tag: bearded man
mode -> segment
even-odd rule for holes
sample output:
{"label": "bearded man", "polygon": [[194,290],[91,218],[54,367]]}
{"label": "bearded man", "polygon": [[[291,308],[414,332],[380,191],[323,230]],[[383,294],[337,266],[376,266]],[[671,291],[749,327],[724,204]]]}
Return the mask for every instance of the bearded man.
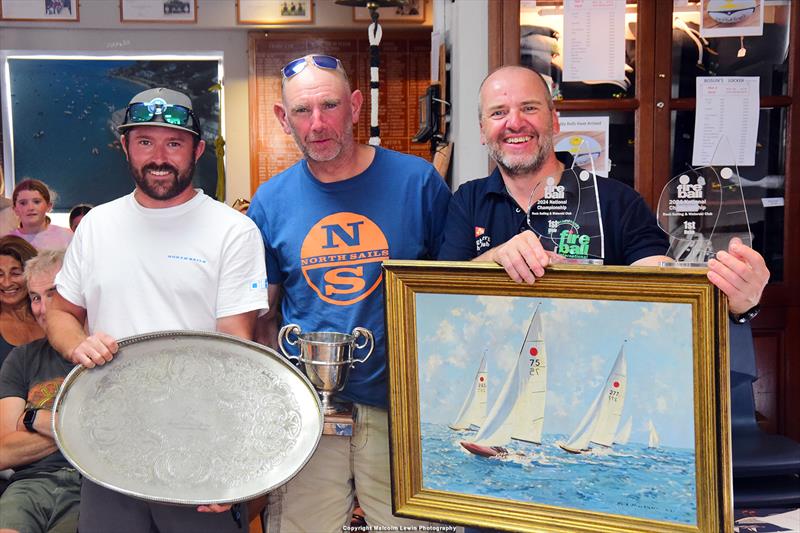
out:
{"label": "bearded man", "polygon": [[[129,103],[123,124],[119,126],[121,140],[135,184],[134,192],[91,210],[79,225],[56,280],[57,293],[48,309],[48,339],[67,360],[90,368],[110,361],[118,349],[117,338],[163,330],[192,330],[217,331],[252,340],[257,312],[267,307],[265,263],[260,231],[248,217],[192,188],[193,170],[205,147],[199,123],[187,95],[169,89],[157,88],[138,93]],[[247,517],[228,512],[230,505],[207,505],[196,509],[140,500],[113,491],[84,479],[82,484],[79,528],[82,533],[116,531],[207,532],[235,532],[247,527]]]}
{"label": "bearded man", "polygon": [[[445,239],[438,258],[442,260],[492,261],[500,264],[514,281],[531,283],[545,274],[545,267],[560,260],[551,239],[539,239],[531,225],[542,221],[532,221],[527,212],[544,196],[547,184],[562,183],[569,189],[569,179],[561,179],[572,166],[570,153],[555,153],[552,136],[559,132],[559,123],[548,86],[537,72],[522,66],[504,66],[489,74],[483,82],[479,92],[479,115],[481,138],[497,167],[490,176],[464,183],[453,196],[445,228]],[[603,263],[607,265],[655,265],[671,260],[666,254],[668,241],[643,199],[635,190],[616,180],[600,178],[596,183],[604,246]],[[753,317],[770,274],[761,255],[737,238],[732,238],[727,250],[721,251],[708,264],[708,279],[728,296],[731,315],[734,321],[741,324]],[[546,228],[536,229],[542,235]]]}

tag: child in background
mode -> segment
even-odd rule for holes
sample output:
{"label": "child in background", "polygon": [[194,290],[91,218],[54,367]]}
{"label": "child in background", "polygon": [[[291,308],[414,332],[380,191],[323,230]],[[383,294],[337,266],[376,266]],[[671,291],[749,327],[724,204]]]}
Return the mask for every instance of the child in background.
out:
{"label": "child in background", "polygon": [[14,211],[20,221],[19,227],[8,234],[23,238],[31,244],[38,250],[64,250],[72,239],[73,233],[69,229],[51,224],[47,214],[52,208],[51,192],[45,183],[34,179],[24,179],[14,188],[12,199]]}
{"label": "child in background", "polygon": [[80,222],[87,213],[94,207],[90,204],[78,204],[71,209],[69,213],[69,218],[70,230],[74,233]]}

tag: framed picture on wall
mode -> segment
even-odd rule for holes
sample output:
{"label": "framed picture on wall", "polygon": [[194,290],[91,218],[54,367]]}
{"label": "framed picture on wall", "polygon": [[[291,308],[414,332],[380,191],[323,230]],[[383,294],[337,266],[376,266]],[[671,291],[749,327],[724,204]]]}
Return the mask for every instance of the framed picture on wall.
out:
{"label": "framed picture on wall", "polygon": [[[427,0],[408,0],[403,6],[387,8],[381,8],[378,12],[380,21],[392,22],[413,23],[421,24],[425,22],[425,4]],[[353,7],[354,13],[353,17],[355,21],[371,21],[369,9],[361,7]]]}
{"label": "framed picture on wall", "polygon": [[79,4],[78,0],[0,0],[0,19],[5,20],[50,21],[57,20],[79,22]]}
{"label": "framed picture on wall", "polygon": [[313,0],[237,0],[237,23],[242,24],[307,24],[313,22]]}
{"label": "framed picture on wall", "polygon": [[66,54],[58,56],[52,51],[46,58],[35,54],[0,52],[2,90],[12,98],[3,101],[3,125],[5,189],[11,192],[16,182],[26,177],[42,180],[58,193],[54,205],[55,212],[65,212],[78,203],[101,204],[128,194],[134,186],[123,151],[117,126],[123,122],[129,100],[139,92],[156,86],[179,90],[189,96],[202,129],[202,138],[208,146],[196,165],[194,172],[194,184],[214,197],[219,178],[217,154],[213,147],[221,135],[223,121],[220,90],[210,90],[221,83],[222,53],[213,52],[172,55],[147,53],[124,55],[73,56]]}
{"label": "framed picture on wall", "polygon": [[197,23],[197,0],[120,0],[120,22],[151,22],[180,23]]}

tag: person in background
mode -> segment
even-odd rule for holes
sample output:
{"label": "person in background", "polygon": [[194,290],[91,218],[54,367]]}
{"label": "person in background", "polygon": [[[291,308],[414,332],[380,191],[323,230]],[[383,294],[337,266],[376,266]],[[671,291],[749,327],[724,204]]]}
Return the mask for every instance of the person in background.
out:
{"label": "person in background", "polygon": [[438,251],[450,193],[442,178],[427,161],[390,150],[356,143],[353,132],[364,99],[358,90],[352,91],[341,62],[332,56],[310,55],[292,61],[283,68],[282,100],[273,107],[285,133],[293,136],[305,158],[263,184],[253,198],[248,214],[260,228],[267,252],[269,311],[259,322],[256,340],[275,348],[281,311],[284,324],[297,323],[304,332],[323,331],[351,332],[357,325],[373,331],[375,349],[368,361],[354,366],[345,389],[336,396],[353,402],[355,419],[352,437],[323,435],[319,447],[303,470],[287,484],[270,494],[266,531],[341,531],[349,525],[356,495],[370,526],[410,526],[420,523],[392,516],[390,487],[384,309],[384,289],[381,265],[385,259],[434,259]]}
{"label": "person in background", "polygon": [[83,218],[93,207],[91,204],[86,204],[82,203],[74,206],[69,213],[69,218],[70,230],[74,233]]}
{"label": "person in background", "polygon": [[34,317],[28,296],[28,290],[24,275],[24,266],[25,262],[37,255],[37,250],[30,244],[21,238],[14,236],[0,237],[0,365],[12,349],[43,337],[44,333]]}
{"label": "person in background", "polygon": [[34,179],[24,179],[14,189],[12,197],[14,211],[20,222],[19,227],[10,233],[26,240],[38,250],[55,249],[66,249],[72,238],[73,233],[69,229],[51,224],[47,213],[52,210],[51,192],[45,183]]}
{"label": "person in background", "polygon": [[[92,368],[110,361],[119,349],[116,339],[161,330],[187,330],[216,331],[252,340],[258,311],[267,308],[266,273],[260,231],[250,219],[192,187],[195,166],[205,149],[200,123],[192,110],[192,102],[185,94],[165,88],[153,88],[132,97],[118,131],[135,185],[133,192],[95,208],[86,216],[68,250],[56,281],[57,291],[48,310],[48,337],[53,347],[70,362]],[[239,533],[247,529],[246,506],[212,504],[197,507],[170,505],[135,498],[104,487],[83,478],[79,526],[81,533],[105,533],[115,531],[158,531],[162,533]]]}
{"label": "person in background", "polygon": [[[74,533],[77,527],[81,480],[79,475],[58,450],[51,430],[51,413],[57,392],[65,377],[73,367],[54,350],[45,337],[16,348],[11,352],[0,370],[0,468],[14,468],[9,485],[0,497],[0,531],[28,532],[45,531],[52,533]],[[46,331],[46,307],[55,290],[54,279],[61,266],[64,251],[45,251],[26,262],[24,272],[33,313],[40,327]]]}

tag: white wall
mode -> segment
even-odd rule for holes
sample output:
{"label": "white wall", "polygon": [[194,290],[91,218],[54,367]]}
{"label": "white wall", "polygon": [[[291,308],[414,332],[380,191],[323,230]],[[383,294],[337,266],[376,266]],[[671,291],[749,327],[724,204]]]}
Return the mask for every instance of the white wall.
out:
{"label": "white wall", "polygon": [[451,73],[450,79],[451,109],[450,139],[454,144],[452,167],[452,186],[455,190],[461,183],[487,175],[488,157],[479,140],[479,125],[477,115],[477,98],[479,85],[488,72],[488,36],[487,21],[488,1],[505,1],[503,0],[434,0],[434,31],[443,32],[450,53]]}
{"label": "white wall", "polygon": [[[225,79],[225,116],[227,179],[226,198],[229,204],[239,197],[250,198],[248,87],[248,31],[260,29],[271,30],[271,26],[236,25],[235,0],[198,0],[197,24],[135,23],[120,23],[119,0],[80,0],[80,22],[38,22],[0,21],[0,50],[34,51],[38,50],[92,52],[147,52],[222,51],[224,55]],[[352,8],[337,5],[331,0],[315,0],[314,25],[292,25],[292,29],[343,29],[364,28],[366,37],[366,23],[353,21]],[[431,8],[428,3],[428,20],[432,19]],[[384,23],[385,29],[393,26],[388,23]]]}

